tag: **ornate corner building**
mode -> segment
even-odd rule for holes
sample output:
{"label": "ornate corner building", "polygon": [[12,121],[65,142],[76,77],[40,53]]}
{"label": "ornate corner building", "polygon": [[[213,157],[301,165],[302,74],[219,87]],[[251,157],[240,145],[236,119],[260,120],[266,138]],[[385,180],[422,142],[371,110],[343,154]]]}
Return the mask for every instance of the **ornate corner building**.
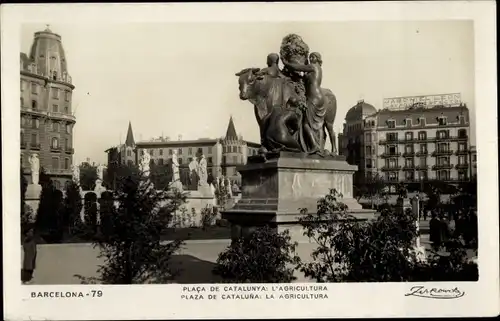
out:
{"label": "ornate corner building", "polygon": [[[467,180],[476,175],[476,151],[475,146],[471,146],[469,109],[460,100],[459,94],[435,95],[421,98],[427,99],[427,103],[413,103],[403,108],[387,108],[377,111],[373,106],[361,101],[349,110],[346,116],[343,133],[339,138],[340,153],[346,156],[348,163],[360,166],[355,181],[359,183],[363,178],[378,175],[384,179],[388,185],[390,192],[396,192],[396,185],[401,182],[418,187],[424,180],[437,180],[453,183]],[[437,103],[428,102],[436,97],[440,98]],[[416,97],[411,97],[407,101],[414,101]],[[455,99],[449,98],[454,95]]]}
{"label": "ornate corner building", "polygon": [[63,188],[66,183],[71,180],[72,173],[71,168],[74,151],[73,146],[73,130],[76,120],[72,108],[72,92],[75,87],[68,72],[66,56],[62,44],[60,35],[54,33],[48,28],[43,31],[35,33],[29,56],[24,53],[20,53],[20,85],[21,127],[20,131],[21,165],[24,174],[29,180],[30,174],[29,156],[35,153],[39,154],[40,166],[50,177],[58,189]]}

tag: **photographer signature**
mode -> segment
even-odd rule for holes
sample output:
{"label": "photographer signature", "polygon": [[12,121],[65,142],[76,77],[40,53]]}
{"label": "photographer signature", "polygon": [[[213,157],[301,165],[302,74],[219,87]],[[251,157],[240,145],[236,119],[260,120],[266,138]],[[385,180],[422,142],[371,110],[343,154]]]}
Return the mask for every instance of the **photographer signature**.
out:
{"label": "photographer signature", "polygon": [[413,296],[425,298],[436,299],[456,299],[464,296],[465,292],[457,288],[459,287],[449,288],[435,288],[437,287],[428,288],[424,286],[415,286],[410,289],[410,291],[404,295],[407,296]]}

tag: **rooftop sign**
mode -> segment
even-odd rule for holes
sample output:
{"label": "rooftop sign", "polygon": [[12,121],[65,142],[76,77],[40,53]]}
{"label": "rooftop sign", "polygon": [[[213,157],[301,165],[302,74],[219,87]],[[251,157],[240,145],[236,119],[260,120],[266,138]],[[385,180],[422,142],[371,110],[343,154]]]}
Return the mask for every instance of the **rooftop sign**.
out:
{"label": "rooftop sign", "polygon": [[383,102],[383,108],[386,109],[396,110],[407,109],[415,105],[419,105],[423,107],[430,107],[438,105],[442,105],[447,107],[456,106],[460,105],[462,102],[460,93],[453,93],[451,94],[439,94],[435,95],[415,96],[385,98]]}

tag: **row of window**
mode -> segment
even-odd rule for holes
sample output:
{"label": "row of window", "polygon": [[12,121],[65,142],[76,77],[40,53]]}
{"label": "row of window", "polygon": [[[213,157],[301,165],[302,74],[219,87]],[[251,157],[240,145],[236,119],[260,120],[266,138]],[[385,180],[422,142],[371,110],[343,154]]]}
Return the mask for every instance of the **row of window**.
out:
{"label": "row of window", "polygon": [[[70,112],[69,106],[64,106],[63,110],[59,108],[59,105],[53,103],[51,111],[54,112],[58,113],[59,112],[64,112],[65,114],[69,114]],[[34,111],[38,111],[38,103],[36,100],[32,100],[31,103],[31,109]],[[20,104],[21,108],[27,107],[25,104],[24,100],[21,96],[20,100]]]}
{"label": "row of window", "polygon": [[[399,164],[399,160],[396,158],[390,158],[385,160],[385,166],[389,168],[396,168]],[[436,161],[436,165],[443,166],[450,165],[450,157],[443,156],[441,157],[437,157]],[[458,158],[458,165],[468,165],[468,161],[466,155],[459,155]],[[405,158],[404,163],[405,167],[411,167],[415,166],[414,158]],[[428,165],[427,161],[427,157],[423,156],[418,158],[418,166],[426,166]],[[371,159],[367,159],[367,168],[371,168],[372,161]]]}
{"label": "row of window", "polygon": [[[160,158],[156,160],[155,159],[151,159],[150,164],[162,165],[166,164],[165,160],[166,159]],[[207,157],[207,164],[213,164],[213,158],[211,157]],[[184,163],[184,159],[182,158],[178,158],[178,162],[179,164],[183,164]],[[134,163],[130,160],[127,162],[130,164]],[[188,162],[192,160],[190,159],[188,159]]]}
{"label": "row of window", "polygon": [[[50,130],[53,132],[59,132],[63,131],[67,133],[67,134],[71,134],[72,124],[70,123],[65,123],[57,121],[51,121],[49,127],[50,125]],[[33,117],[23,116],[21,119],[21,123],[24,128],[40,129],[40,121],[37,117]]]}
{"label": "row of window", "polygon": [[[438,116],[436,120],[439,126],[444,126],[448,125],[448,118],[445,116]],[[387,128],[396,128],[397,125],[396,120],[392,119],[386,120]],[[411,118],[407,118],[403,120],[402,126],[411,127],[413,126],[413,122]],[[416,120],[416,125],[424,126],[426,125],[426,121],[425,117],[421,117]],[[375,120],[365,120],[364,125],[369,128],[371,127],[375,127]],[[465,124],[465,115],[457,115],[457,121],[461,124]],[[352,129],[360,129],[360,126],[353,125]]]}
{"label": "row of window", "polygon": [[[450,137],[450,133],[449,130],[439,130],[441,131],[436,131],[436,137],[441,139],[445,139]],[[398,133],[386,133],[386,140],[391,141],[393,141],[398,140]],[[418,140],[427,140],[427,132],[425,131],[422,131],[418,132]],[[465,138],[467,137],[467,133],[466,129],[462,129],[458,130],[458,137],[461,138]],[[404,136],[405,141],[406,140],[413,140],[414,138],[414,133],[412,132],[406,132]],[[374,137],[369,133],[365,135],[367,141],[372,141],[372,137]]]}
{"label": "row of window", "polygon": [[[52,98],[55,99],[59,99],[60,97],[60,89],[56,87],[50,87],[50,91],[52,94]],[[39,91],[40,85],[34,82],[31,82],[31,93],[35,95],[38,95]],[[71,96],[71,92],[68,90],[64,90],[65,101],[70,101]],[[25,91],[26,81],[22,80],[21,80],[20,85],[21,92]]]}
{"label": "row of window", "polygon": [[[56,156],[53,156],[51,162],[52,169],[55,170],[61,169],[68,170],[71,168],[71,159],[68,157],[64,158],[62,163],[60,158]],[[21,162],[23,166],[27,166],[28,164],[28,160],[26,156],[25,155],[21,155]]]}
{"label": "row of window", "polygon": [[[438,142],[436,145],[436,151],[441,153],[445,152],[449,152],[451,151],[450,147],[450,143],[444,142]],[[398,155],[398,145],[387,145],[385,149],[385,155]],[[411,155],[411,154],[415,153],[415,144],[406,144],[404,148],[404,153]],[[372,146],[365,146],[365,156],[369,157],[376,154],[376,149]],[[467,142],[458,142],[458,151],[463,152],[467,151]],[[424,154],[428,152],[427,144],[419,144],[418,152]]]}
{"label": "row of window", "polygon": [[241,153],[242,151],[241,146],[223,146],[223,153]]}
{"label": "row of window", "polygon": [[[52,137],[54,138],[51,138],[50,143],[51,148],[55,149],[59,149],[64,146],[65,149],[67,150],[71,149],[71,139],[67,138],[62,138],[63,144],[60,143],[60,139],[56,137]],[[39,137],[37,133],[32,133],[30,137],[30,145],[33,146],[38,146],[39,144]],[[26,142],[25,137],[23,132],[21,132],[21,144],[27,143]]]}
{"label": "row of window", "polygon": [[[164,154],[164,150],[165,149],[162,148],[158,149],[149,149],[149,153],[151,156],[155,156],[157,150],[159,156],[163,156]],[[190,147],[188,148],[187,149],[187,155],[193,155],[194,149]],[[203,154],[203,148],[201,147],[196,150],[197,155],[198,154]],[[178,147],[177,152],[178,155],[183,155],[183,148],[179,148]],[[212,152],[212,146],[208,146],[210,147],[207,147],[207,154],[211,154]],[[167,149],[168,151],[168,155],[173,155],[173,150],[177,149]],[[144,150],[140,149],[140,156],[144,155]],[[127,156],[131,156],[131,152],[129,149],[127,152]]]}
{"label": "row of window", "polygon": [[[428,179],[428,175],[426,171],[408,171],[404,173],[404,180],[426,180]],[[451,177],[449,170],[440,170],[436,172],[436,178],[439,180],[449,180]],[[395,182],[399,181],[399,172],[387,172],[386,175],[386,180]],[[468,176],[466,170],[459,170],[458,173],[458,180],[466,180]]]}

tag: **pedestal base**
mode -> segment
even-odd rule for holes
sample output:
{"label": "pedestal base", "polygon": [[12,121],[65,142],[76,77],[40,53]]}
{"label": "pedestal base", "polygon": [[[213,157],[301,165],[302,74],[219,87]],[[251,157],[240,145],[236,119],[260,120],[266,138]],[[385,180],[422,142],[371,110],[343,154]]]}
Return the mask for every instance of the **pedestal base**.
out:
{"label": "pedestal base", "polygon": [[276,228],[279,232],[286,229],[290,231],[293,240],[301,242],[309,242],[303,235],[302,228],[298,221],[302,215],[300,210],[305,209],[310,213],[316,213],[318,200],[328,194],[330,189],[335,189],[344,196],[340,201],[348,206],[348,213],[361,220],[371,219],[375,217],[375,211],[362,209],[361,205],[353,198],[353,175],[358,167],[347,164],[344,158],[338,157],[325,157],[313,156],[295,153],[281,152],[273,158],[265,160],[258,157],[249,157],[248,163],[238,169],[242,177],[242,197],[233,207],[223,212],[221,217],[231,222],[233,239],[252,232],[258,227],[267,225]]}
{"label": "pedestal base", "polygon": [[41,195],[42,187],[40,184],[29,184],[27,187],[25,197],[26,200],[39,200]]}

